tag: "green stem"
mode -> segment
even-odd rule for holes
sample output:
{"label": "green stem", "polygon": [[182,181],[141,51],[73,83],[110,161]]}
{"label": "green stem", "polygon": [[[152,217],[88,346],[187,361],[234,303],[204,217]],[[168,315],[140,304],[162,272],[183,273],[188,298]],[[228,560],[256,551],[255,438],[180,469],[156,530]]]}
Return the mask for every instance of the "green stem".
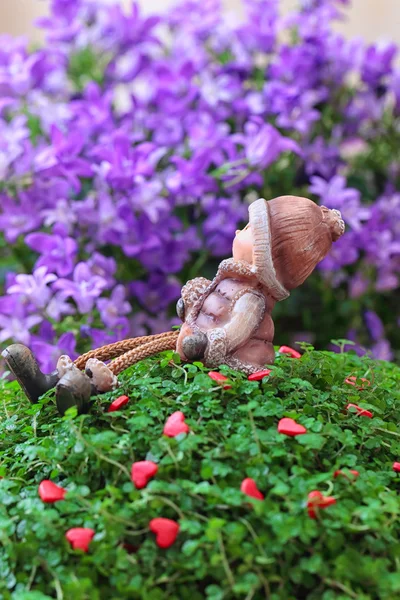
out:
{"label": "green stem", "polygon": [[184,514],[178,506],[170,500],[169,499],[162,496],[150,496],[149,499],[156,499],[161,501],[168,505],[176,511],[179,516],[180,519],[184,519]]}
{"label": "green stem", "polygon": [[235,584],[235,580],[232,572],[230,568],[225,549],[221,533],[219,533],[218,538],[218,542],[220,547],[224,569],[226,573],[231,588],[233,588]]}
{"label": "green stem", "polygon": [[398,437],[400,437],[400,433],[398,432],[391,431],[380,427],[375,427],[375,429],[384,433],[385,433]]}
{"label": "green stem", "polygon": [[253,434],[258,450],[259,454],[262,455],[262,451],[260,442],[259,437],[258,437],[256,428],[253,415],[251,409],[249,409],[248,412],[250,420],[251,427]]}
{"label": "green stem", "polygon": [[357,599],[358,595],[346,586],[335,580],[327,578],[323,579],[323,580],[328,586],[339,589],[344,592],[348,594],[351,598]]}

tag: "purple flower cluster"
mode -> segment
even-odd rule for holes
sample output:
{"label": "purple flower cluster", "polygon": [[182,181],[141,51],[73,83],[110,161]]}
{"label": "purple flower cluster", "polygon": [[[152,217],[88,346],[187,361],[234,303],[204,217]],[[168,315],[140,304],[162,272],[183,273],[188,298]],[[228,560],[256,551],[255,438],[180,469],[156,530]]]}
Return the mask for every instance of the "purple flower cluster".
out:
{"label": "purple flower cluster", "polygon": [[321,315],[337,293],[338,324],[330,337],[353,331],[380,357],[392,357],[388,336],[395,343],[399,308],[392,299],[400,284],[400,222],[399,167],[395,157],[400,141],[400,72],[395,69],[396,46],[390,44],[369,46],[360,41],[346,40],[332,28],[332,21],[341,17],[342,0],[301,0],[299,11],[282,16],[279,0],[243,0],[244,18],[236,22],[224,15],[219,0],[186,0],[162,16],[143,17],[135,4],[125,12],[118,2],[97,0],[52,0],[51,15],[39,23],[46,33],[46,45],[32,52],[24,40],[3,37],[0,52],[0,233],[6,257],[2,271],[4,295],[0,299],[0,342],[16,340],[32,345],[44,367],[51,368],[60,352],[71,354],[125,337],[165,329],[176,323],[171,306],[179,296],[180,285],[186,277],[211,273],[217,259],[229,254],[235,230],[246,220],[248,202],[257,195],[269,198],[287,193],[313,196],[316,201],[341,210],[349,229],[306,289],[312,298],[323,277],[334,287],[328,299],[321,298]]}

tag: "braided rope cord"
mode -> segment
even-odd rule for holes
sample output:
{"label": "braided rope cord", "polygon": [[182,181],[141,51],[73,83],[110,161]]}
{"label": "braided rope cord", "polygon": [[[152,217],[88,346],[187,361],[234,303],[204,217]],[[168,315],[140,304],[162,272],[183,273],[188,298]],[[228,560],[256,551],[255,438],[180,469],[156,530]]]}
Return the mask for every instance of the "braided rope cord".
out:
{"label": "braided rope cord", "polygon": [[141,345],[121,355],[109,365],[110,370],[116,375],[117,375],[132,365],[144,359],[157,354],[163,351],[168,350],[175,349],[179,332],[175,331],[169,333],[171,334],[160,339],[156,339]]}
{"label": "braided rope cord", "polygon": [[[176,342],[180,331],[170,331],[164,333],[127,339],[92,350],[82,355],[73,362],[79,369],[84,370],[87,361],[91,358],[95,358],[104,362],[105,361],[117,358],[141,347],[156,344],[151,346],[154,350],[152,354],[146,354],[147,357],[167,349],[172,349],[176,346]],[[158,346],[157,343],[166,343],[168,347],[157,350]],[[131,365],[139,361],[134,359]]]}

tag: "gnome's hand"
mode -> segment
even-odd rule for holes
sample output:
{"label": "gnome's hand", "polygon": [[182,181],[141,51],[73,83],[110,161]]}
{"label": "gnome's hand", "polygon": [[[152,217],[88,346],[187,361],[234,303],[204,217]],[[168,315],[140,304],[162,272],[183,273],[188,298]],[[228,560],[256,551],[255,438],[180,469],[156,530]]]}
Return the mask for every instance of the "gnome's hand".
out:
{"label": "gnome's hand", "polygon": [[215,328],[210,330],[206,333],[198,332],[185,336],[182,341],[182,349],[187,360],[201,360],[205,359],[205,364],[209,366],[222,364],[226,356],[227,344],[225,328]]}
{"label": "gnome's hand", "polygon": [[182,344],[182,349],[187,359],[192,361],[196,360],[200,360],[204,358],[207,349],[208,341],[207,335],[202,332],[198,332],[193,334],[188,335],[183,339]]}

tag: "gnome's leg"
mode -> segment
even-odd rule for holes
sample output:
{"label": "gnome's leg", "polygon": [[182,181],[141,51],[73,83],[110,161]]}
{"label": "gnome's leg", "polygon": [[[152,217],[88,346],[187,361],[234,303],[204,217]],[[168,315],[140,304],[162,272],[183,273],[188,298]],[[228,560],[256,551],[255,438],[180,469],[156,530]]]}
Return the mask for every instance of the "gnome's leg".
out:
{"label": "gnome's leg", "polygon": [[271,342],[264,340],[252,338],[246,344],[239,348],[229,356],[230,363],[226,362],[231,367],[249,374],[257,372],[264,369],[266,365],[272,365],[275,360],[275,353],[273,345]]}

